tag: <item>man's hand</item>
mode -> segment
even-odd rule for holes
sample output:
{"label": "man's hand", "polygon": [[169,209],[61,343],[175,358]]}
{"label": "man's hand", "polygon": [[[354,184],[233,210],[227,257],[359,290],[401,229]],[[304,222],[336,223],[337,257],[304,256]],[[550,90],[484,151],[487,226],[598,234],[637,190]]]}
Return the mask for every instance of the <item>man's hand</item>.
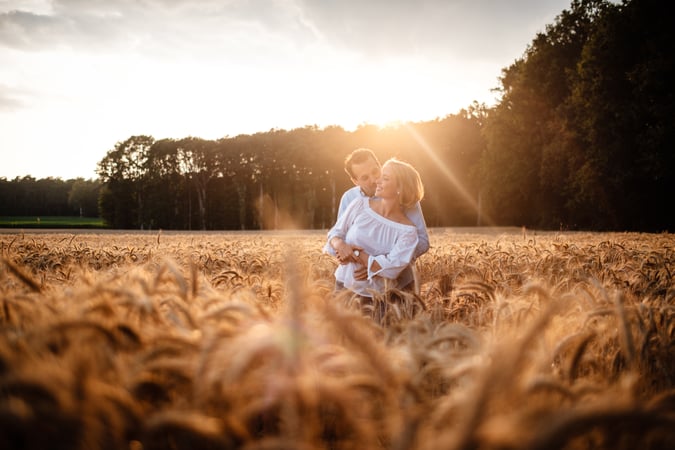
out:
{"label": "man's hand", "polygon": [[346,264],[350,262],[357,262],[357,259],[354,253],[354,250],[362,251],[362,248],[358,246],[353,246],[347,243],[343,240],[336,237],[331,240],[331,245],[333,248],[340,264]]}
{"label": "man's hand", "polygon": [[367,280],[368,276],[368,269],[367,267],[369,259],[369,255],[362,249],[358,249],[358,252],[354,251],[354,258],[357,264],[358,264],[355,268],[353,273],[354,275],[354,279],[358,281],[363,281]]}
{"label": "man's hand", "polygon": [[359,265],[354,270],[354,279],[358,281],[362,281],[367,280],[368,275],[368,271],[366,267],[363,265]]}
{"label": "man's hand", "polygon": [[[359,256],[355,258],[357,263],[360,264],[354,270],[354,278],[359,281],[363,281],[368,279],[368,271],[369,255],[364,251],[360,248]],[[374,259],[370,265],[370,270],[373,272],[378,272],[381,268],[380,264]]]}

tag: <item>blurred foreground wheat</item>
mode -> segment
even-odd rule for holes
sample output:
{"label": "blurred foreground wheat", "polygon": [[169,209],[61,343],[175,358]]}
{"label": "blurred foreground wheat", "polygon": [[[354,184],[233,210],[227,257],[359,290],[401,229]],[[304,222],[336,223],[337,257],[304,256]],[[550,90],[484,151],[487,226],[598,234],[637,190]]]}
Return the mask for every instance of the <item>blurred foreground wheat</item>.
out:
{"label": "blurred foreground wheat", "polygon": [[675,448],[675,236],[668,234],[458,234],[448,230],[432,230],[430,251],[416,262],[420,295],[401,293],[394,298],[377,298],[387,306],[381,326],[362,313],[355,299],[332,293],[335,260],[321,253],[323,233],[250,234],[0,235],[0,448],[137,449],[590,449]]}

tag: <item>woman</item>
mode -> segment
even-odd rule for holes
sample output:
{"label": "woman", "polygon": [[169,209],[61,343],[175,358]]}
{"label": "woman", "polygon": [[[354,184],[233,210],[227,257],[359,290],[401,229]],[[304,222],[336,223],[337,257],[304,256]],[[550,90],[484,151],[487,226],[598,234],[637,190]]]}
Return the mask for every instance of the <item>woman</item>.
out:
{"label": "woman", "polygon": [[[424,194],[423,184],[417,171],[409,164],[393,158],[384,163],[373,198],[363,197],[354,199],[329,233],[328,243],[335,251],[341,263],[335,271],[336,283],[364,297],[371,297],[376,293],[383,293],[386,287],[396,287],[396,278],[411,262],[418,240],[417,229],[403,211],[420,201]],[[340,254],[343,248],[356,248],[352,254]],[[346,241],[350,246],[339,245]]]}

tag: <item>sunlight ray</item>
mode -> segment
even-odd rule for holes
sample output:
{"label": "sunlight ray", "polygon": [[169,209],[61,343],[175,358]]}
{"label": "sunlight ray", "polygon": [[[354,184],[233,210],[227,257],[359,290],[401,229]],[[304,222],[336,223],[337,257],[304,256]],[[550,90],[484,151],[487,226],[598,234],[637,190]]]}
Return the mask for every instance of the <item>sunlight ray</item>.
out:
{"label": "sunlight ray", "polygon": [[471,207],[476,213],[478,226],[496,226],[496,223],[482,210],[481,199],[481,195],[479,191],[477,200],[471,194],[459,180],[451,168],[446,165],[437,155],[436,152],[418,132],[409,123],[403,125],[427,155],[436,165],[442,172],[445,177],[458,191],[462,197]]}

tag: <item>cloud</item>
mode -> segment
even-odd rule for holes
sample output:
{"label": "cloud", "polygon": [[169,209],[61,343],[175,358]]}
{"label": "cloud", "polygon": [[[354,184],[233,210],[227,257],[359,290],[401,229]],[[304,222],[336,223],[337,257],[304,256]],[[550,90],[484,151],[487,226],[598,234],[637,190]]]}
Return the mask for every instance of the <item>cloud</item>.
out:
{"label": "cloud", "polygon": [[53,0],[50,10],[16,9],[0,13],[0,44],[25,50],[34,50],[54,46],[77,48],[97,48],[157,51],[165,45],[175,51],[194,49],[196,45],[215,45],[225,51],[233,51],[241,41],[266,42],[266,47],[281,39],[300,47],[325,44],[336,45],[367,56],[384,57],[389,54],[425,54],[438,56],[450,53],[460,57],[487,58],[507,51],[508,35],[521,32],[518,22],[523,22],[526,17],[550,10],[545,2],[530,0],[509,1],[493,0],[460,1],[444,0],[371,0],[366,2],[359,0],[326,1],[306,0],[236,0],[232,1],[210,0]]}
{"label": "cloud", "polygon": [[[452,56],[469,59],[490,59],[505,53],[513,54],[513,35],[523,34],[523,28],[529,30],[542,25],[547,18],[528,23],[527,17],[545,15],[550,9],[550,3],[532,0],[518,0],[514,1],[492,0],[459,1],[445,0],[423,0],[415,2],[404,0],[373,0],[366,2],[358,0],[344,0],[337,2],[318,2],[311,0],[299,0],[304,16],[329,41],[369,56],[384,57],[389,54],[423,54],[433,57]],[[535,34],[527,32],[532,39]]]}
{"label": "cloud", "polygon": [[115,44],[116,38],[121,36],[119,19],[96,16],[89,16],[85,14],[70,15],[35,13],[28,11],[14,10],[0,14],[0,45],[24,51],[39,51],[57,48],[68,48],[107,47]]}
{"label": "cloud", "polygon": [[0,112],[12,112],[17,111],[25,107],[36,95],[36,93],[30,90],[23,88],[18,88],[0,83]]}
{"label": "cloud", "polygon": [[14,111],[19,109],[22,107],[22,103],[14,94],[11,90],[8,91],[4,86],[0,86],[0,111]]}
{"label": "cloud", "polygon": [[48,16],[21,11],[12,11],[0,14],[0,44],[7,46],[26,50],[37,47],[43,47],[48,41],[44,38],[55,25],[53,19]]}
{"label": "cloud", "polygon": [[0,12],[0,45],[27,51],[34,51],[59,47],[80,50],[132,51],[144,53],[193,53],[201,48],[217,49],[237,54],[237,48],[243,43],[267,42],[269,47],[279,40],[292,39],[299,43],[311,36],[311,32],[299,20],[296,10],[290,2],[257,0],[225,2],[221,1],[149,0],[141,2],[134,0],[54,0],[50,9],[40,11],[16,9]]}

